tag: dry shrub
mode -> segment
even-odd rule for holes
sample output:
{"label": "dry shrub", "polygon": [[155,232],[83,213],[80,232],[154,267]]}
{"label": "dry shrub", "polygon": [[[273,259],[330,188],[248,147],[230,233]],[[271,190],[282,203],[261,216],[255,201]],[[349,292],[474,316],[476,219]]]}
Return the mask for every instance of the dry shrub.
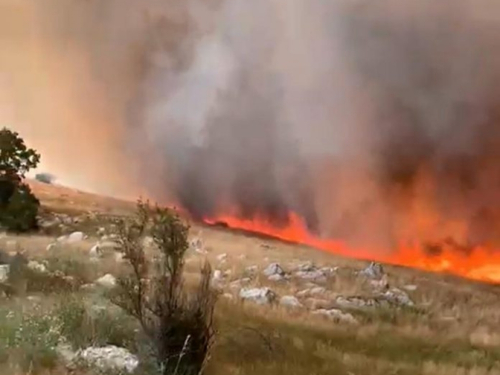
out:
{"label": "dry shrub", "polygon": [[[119,248],[130,266],[128,274],[119,278],[117,287],[111,297],[112,301],[138,320],[144,332],[151,342],[160,371],[164,375],[192,375],[202,373],[210,351],[214,336],[213,323],[213,314],[216,301],[216,293],[210,288],[211,268],[207,262],[202,270],[200,282],[194,293],[187,293],[183,280],[184,258],[189,246],[188,239],[189,227],[172,211],[157,207],[152,207],[147,203],[139,202],[134,220],[119,223]],[[160,253],[151,261],[146,257],[144,239],[147,233],[151,235],[155,246]]]}

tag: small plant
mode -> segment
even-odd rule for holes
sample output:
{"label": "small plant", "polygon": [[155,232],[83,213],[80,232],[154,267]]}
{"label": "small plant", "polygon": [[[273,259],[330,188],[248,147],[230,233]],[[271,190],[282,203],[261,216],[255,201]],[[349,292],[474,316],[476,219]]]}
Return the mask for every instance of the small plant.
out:
{"label": "small plant", "polygon": [[[122,222],[119,227],[119,240],[120,250],[129,264],[130,271],[128,275],[119,279],[116,291],[110,299],[138,320],[144,332],[151,342],[160,372],[164,375],[197,375],[202,373],[210,351],[213,340],[213,316],[216,300],[216,293],[210,288],[211,269],[207,262],[202,270],[200,283],[194,293],[188,294],[183,282],[184,257],[188,247],[188,226],[174,213],[167,209],[152,207],[147,203],[138,202],[137,215],[131,223]],[[143,241],[146,232],[150,233],[159,252],[159,256],[153,263],[148,261],[146,257]]]}

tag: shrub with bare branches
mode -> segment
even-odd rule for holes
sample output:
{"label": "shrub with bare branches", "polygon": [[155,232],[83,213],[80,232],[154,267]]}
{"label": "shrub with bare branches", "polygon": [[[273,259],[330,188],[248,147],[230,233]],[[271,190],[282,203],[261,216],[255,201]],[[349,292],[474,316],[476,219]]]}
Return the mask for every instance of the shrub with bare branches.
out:
{"label": "shrub with bare branches", "polygon": [[[133,220],[120,222],[118,236],[119,248],[130,266],[128,274],[119,278],[117,287],[111,297],[112,301],[138,320],[145,334],[152,342],[158,364],[163,375],[196,375],[202,373],[210,351],[214,336],[213,321],[213,314],[217,296],[210,286],[212,270],[207,262],[201,270],[201,278],[196,290],[188,292],[183,279],[184,258],[189,246],[188,239],[189,228],[174,211],[154,206],[140,201],[137,207],[137,212]],[[158,253],[156,257],[146,257],[144,241],[146,234],[150,235]]]}

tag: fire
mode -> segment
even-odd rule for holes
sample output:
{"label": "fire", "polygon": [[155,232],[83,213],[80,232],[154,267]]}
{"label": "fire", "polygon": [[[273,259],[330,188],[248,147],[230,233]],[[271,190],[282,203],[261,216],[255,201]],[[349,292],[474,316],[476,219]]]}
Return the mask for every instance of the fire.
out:
{"label": "fire", "polygon": [[267,235],[279,239],[309,246],[339,255],[358,259],[367,260],[408,267],[434,272],[448,273],[467,278],[490,283],[500,283],[500,249],[490,249],[482,247],[473,248],[466,252],[457,250],[452,244],[444,243],[439,246],[439,251],[433,252],[426,250],[424,246],[417,244],[403,244],[390,253],[364,249],[351,248],[341,241],[336,240],[319,238],[311,234],[307,229],[303,221],[298,215],[291,213],[289,217],[289,224],[285,227],[277,227],[265,220],[255,220],[241,219],[236,216],[222,215],[214,219],[205,219],[206,224],[214,224],[218,222],[223,222],[231,228]]}

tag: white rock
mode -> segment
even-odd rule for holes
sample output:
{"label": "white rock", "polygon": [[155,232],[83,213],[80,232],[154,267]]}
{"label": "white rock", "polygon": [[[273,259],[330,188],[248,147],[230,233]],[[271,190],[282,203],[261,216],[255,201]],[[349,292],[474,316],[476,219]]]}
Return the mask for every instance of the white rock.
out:
{"label": "white rock", "polygon": [[278,275],[284,276],[285,274],[285,272],[282,268],[278,263],[271,263],[263,272],[263,274],[267,276]]}
{"label": "white rock", "polygon": [[268,277],[269,282],[270,281],[282,281],[286,279],[285,276],[284,276],[280,274],[274,274]]}
{"label": "white rock", "polygon": [[[154,239],[152,237],[148,236],[146,236],[143,240],[143,246],[148,247],[150,247],[154,245]],[[112,239],[111,235],[110,238]]]}
{"label": "white rock", "polygon": [[371,262],[369,266],[365,269],[360,272],[360,274],[366,277],[374,279],[379,279],[384,275],[384,271],[383,267],[380,263],[372,262]]}
{"label": "white rock", "polygon": [[326,291],[327,290],[323,287],[314,287],[316,288],[312,288],[309,293],[311,295],[315,295],[324,294]]}
{"label": "white rock", "polygon": [[129,373],[133,373],[139,364],[138,358],[125,349],[114,346],[107,346],[105,347],[90,347],[78,353],[77,357],[88,364],[104,371],[125,371]]}
{"label": "white rock", "polygon": [[299,308],[297,307],[302,307],[302,305],[296,297],[292,296],[282,296],[280,300],[280,305],[290,307]]}
{"label": "white rock", "polygon": [[213,273],[213,280],[214,282],[218,282],[223,281],[224,277],[222,271],[218,270],[215,270]]}
{"label": "white rock", "polygon": [[317,315],[321,315],[329,318],[337,322],[341,323],[354,324],[358,324],[357,320],[353,315],[349,313],[345,313],[340,310],[336,309],[320,309],[313,312],[313,314]]}
{"label": "white rock", "polygon": [[125,261],[123,253],[119,252],[115,252],[114,254],[114,258],[117,263],[121,263]]}
{"label": "white rock", "polygon": [[98,258],[102,256],[102,250],[99,244],[95,244],[90,250],[89,253],[90,257],[94,258]]}
{"label": "white rock", "polygon": [[97,284],[103,287],[110,288],[111,288],[115,287],[117,282],[115,277],[114,276],[110,274],[107,274],[96,280],[96,284]]}
{"label": "white rock", "polygon": [[9,274],[10,270],[10,265],[0,265],[0,283],[3,283],[7,281],[8,279]]}
{"label": "white rock", "polygon": [[327,281],[327,279],[325,275],[319,270],[312,270],[310,271],[300,271],[295,273],[296,276],[303,279],[308,280],[313,280],[316,282],[322,283]]}
{"label": "white rock", "polygon": [[417,285],[407,285],[403,286],[403,290],[404,289],[408,291],[416,291],[418,289]]}
{"label": "white rock", "polygon": [[83,232],[74,232],[70,234],[67,239],[67,242],[72,243],[74,243],[82,241],[85,239],[85,236]]}
{"label": "white rock", "polygon": [[62,236],[61,236],[57,238],[57,242],[62,243],[60,242],[65,242],[67,240],[68,236],[64,235]]}
{"label": "white rock", "polygon": [[389,287],[389,283],[387,277],[387,275],[383,275],[381,279],[379,280],[370,280],[370,284],[373,288],[378,289],[385,289]]}
{"label": "white rock", "polygon": [[239,294],[240,298],[245,300],[249,300],[262,305],[269,304],[273,302],[276,298],[276,294],[270,289],[265,287],[266,288],[253,288],[249,289],[245,288],[241,289]]}
{"label": "white rock", "polygon": [[46,251],[48,252],[53,250],[56,246],[56,244],[52,243],[50,244],[46,247]]}
{"label": "white rock", "polygon": [[403,291],[399,289],[395,288],[392,289],[387,291],[382,295],[387,301],[388,301],[392,303],[404,306],[414,306],[414,303],[407,294]]}
{"label": "white rock", "polygon": [[29,261],[27,266],[30,270],[42,273],[46,273],[47,271],[47,269],[45,265],[36,261]]}
{"label": "white rock", "polygon": [[376,301],[375,300],[371,298],[367,298],[357,297],[356,296],[350,297],[338,296],[335,301],[336,305],[343,308],[359,308],[372,307],[377,305]]}

